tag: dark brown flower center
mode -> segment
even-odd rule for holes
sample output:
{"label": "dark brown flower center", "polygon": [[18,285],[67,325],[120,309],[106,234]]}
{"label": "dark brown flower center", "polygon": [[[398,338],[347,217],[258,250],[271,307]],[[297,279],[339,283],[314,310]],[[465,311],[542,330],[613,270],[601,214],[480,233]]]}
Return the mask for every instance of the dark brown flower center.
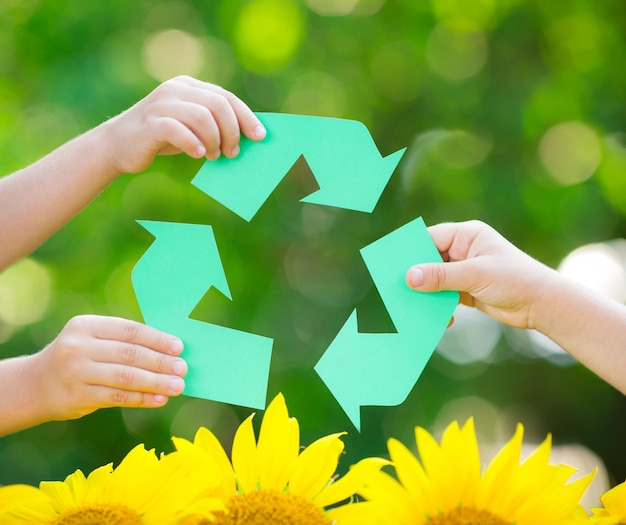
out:
{"label": "dark brown flower center", "polygon": [[260,490],[235,496],[226,503],[227,511],[217,513],[215,521],[210,523],[218,525],[332,525],[322,508],[316,506],[313,502],[298,495],[270,490]]}
{"label": "dark brown flower center", "polygon": [[477,509],[470,507],[458,507],[454,509],[434,516],[427,521],[428,525],[511,525],[511,523],[506,521],[499,517],[485,510]]}

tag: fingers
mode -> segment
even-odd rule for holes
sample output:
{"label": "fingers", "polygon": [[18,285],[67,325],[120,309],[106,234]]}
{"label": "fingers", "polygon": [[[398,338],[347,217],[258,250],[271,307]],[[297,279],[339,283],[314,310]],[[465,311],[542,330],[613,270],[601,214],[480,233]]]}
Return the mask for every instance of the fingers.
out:
{"label": "fingers", "polygon": [[[87,397],[93,398],[93,388],[104,387],[120,392],[114,394],[126,404],[149,403],[158,406],[166,401],[158,397],[154,399],[148,395],[167,397],[181,394],[185,385],[183,379],[187,372],[187,363],[178,356],[184,347],[178,338],[141,323],[120,318],[87,315],[73,318],[67,324],[62,335],[58,339],[56,352],[61,366],[70,377],[70,382],[78,382],[90,389]],[[110,406],[110,397],[100,400]],[[146,394],[145,399],[129,393]],[[107,395],[112,396],[111,391],[107,389]]]}
{"label": "fingers", "polygon": [[252,140],[261,140],[266,136],[266,131],[264,126],[248,106],[244,102],[231,92],[217,85],[201,81],[189,76],[180,76],[180,81],[204,91],[212,92],[224,98],[235,113],[240,129],[246,136]]}
{"label": "fingers", "polygon": [[88,385],[102,386],[122,391],[167,396],[177,396],[183,392],[185,385],[184,380],[180,377],[155,373],[140,368],[114,363],[97,363],[90,366],[84,373],[84,382]]}
{"label": "fingers", "polygon": [[429,227],[428,231],[444,261],[454,261],[463,260],[469,257],[476,238],[481,234],[485,234],[489,229],[487,225],[479,221],[475,220],[457,223],[442,223]]}
{"label": "fingers", "polygon": [[186,362],[181,358],[154,351],[149,348],[136,344],[113,341],[98,341],[92,352],[94,362],[101,363],[115,363],[129,367],[137,368],[158,374],[163,374],[184,377],[188,370]]}
{"label": "fingers", "polygon": [[240,128],[244,135],[250,139],[256,141],[262,140],[266,135],[266,129],[256,116],[245,103],[232,93],[224,90],[225,91],[224,95],[229,102],[235,113]]}
{"label": "fingers", "polygon": [[266,134],[265,128],[249,107],[232,93],[216,85],[200,81],[190,77],[182,76],[170,81],[186,85],[189,89],[181,91],[181,101],[191,103],[196,115],[189,112],[187,107],[186,113],[180,115],[180,121],[191,129],[206,149],[207,158],[214,160],[222,153],[229,158],[235,157],[240,152],[240,133],[243,132],[249,139],[257,141],[263,139]]}
{"label": "fingers", "polygon": [[[164,115],[157,120],[159,139],[172,145],[191,156],[196,158],[204,156],[211,160],[216,160],[222,152],[229,157],[235,157],[239,152],[239,145],[240,135],[238,122],[235,114],[222,97],[215,96],[215,101],[206,100],[209,107],[201,104],[185,101],[176,101],[168,104],[164,104],[161,110]],[[202,98],[212,98],[203,92]]]}
{"label": "fingers", "polygon": [[472,291],[475,281],[471,266],[469,262],[461,261],[462,262],[431,263],[416,265],[410,268],[406,274],[406,282],[409,287],[419,291],[426,291],[430,292],[448,290],[455,290],[467,292]]}
{"label": "fingers", "polygon": [[116,317],[96,316],[85,315],[72,318],[67,326],[73,328],[78,325],[84,329],[87,334],[99,339],[136,344],[164,354],[179,355],[183,349],[182,341],[178,338],[141,323]]}
{"label": "fingers", "polygon": [[91,386],[91,400],[95,409],[100,408],[120,407],[131,408],[156,408],[164,406],[167,402],[169,397],[165,395],[131,391],[104,386]]}

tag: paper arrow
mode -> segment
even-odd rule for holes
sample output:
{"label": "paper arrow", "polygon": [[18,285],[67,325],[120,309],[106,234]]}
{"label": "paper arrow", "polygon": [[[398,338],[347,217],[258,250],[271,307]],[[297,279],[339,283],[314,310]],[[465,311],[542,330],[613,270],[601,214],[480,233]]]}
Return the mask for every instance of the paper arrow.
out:
{"label": "paper arrow", "polygon": [[207,161],[191,182],[201,190],[246,220],[250,221],[300,156],[304,155],[321,189],[300,200],[305,202],[371,213],[375,207],[383,191],[406,148],[382,158],[367,128],[359,121],[322,117],[268,113],[256,114],[268,130],[264,140],[258,143],[242,138],[240,155],[233,159],[221,157],[215,161]]}
{"label": "paper arrow", "polygon": [[362,249],[361,254],[398,333],[358,333],[356,308],[314,368],[334,395],[357,429],[360,430],[360,407],[370,405],[392,406],[403,402],[416,382],[439,341],[453,314],[459,297],[457,292],[420,293],[409,289],[405,282],[405,275],[408,268],[415,263],[442,261],[440,256],[421,218],[417,218]]}
{"label": "paper arrow", "polygon": [[195,320],[188,317],[208,289],[213,286],[232,300],[211,226],[202,225],[146,221],[137,221],[157,239],[137,263],[132,271],[132,282],[145,322],[163,331],[180,337],[184,344],[184,357],[189,367],[184,394],[259,409],[265,408],[272,345],[273,341],[269,338]]}

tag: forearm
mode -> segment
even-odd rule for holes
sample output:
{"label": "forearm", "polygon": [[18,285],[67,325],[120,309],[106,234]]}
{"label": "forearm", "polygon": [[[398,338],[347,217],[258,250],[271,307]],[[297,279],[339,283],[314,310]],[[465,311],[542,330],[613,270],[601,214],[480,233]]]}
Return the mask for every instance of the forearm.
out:
{"label": "forearm", "polygon": [[32,380],[32,375],[28,370],[32,356],[23,356],[0,361],[0,436],[9,434],[41,423],[47,420],[44,416],[36,396],[37,389]]}
{"label": "forearm", "polygon": [[0,271],[32,251],[80,211],[119,174],[115,170],[107,152],[106,123],[72,140],[26,168],[0,179],[0,244],[3,248],[0,252]]}
{"label": "forearm", "polygon": [[544,291],[536,306],[534,315],[536,328],[549,337],[596,374],[626,394],[626,306],[604,296],[598,294],[556,273],[549,288]]}

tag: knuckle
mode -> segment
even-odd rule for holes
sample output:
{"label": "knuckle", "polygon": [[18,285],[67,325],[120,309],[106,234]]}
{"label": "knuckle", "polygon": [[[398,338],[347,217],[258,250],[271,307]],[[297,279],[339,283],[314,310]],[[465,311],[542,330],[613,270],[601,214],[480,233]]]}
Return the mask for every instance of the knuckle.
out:
{"label": "knuckle", "polygon": [[157,136],[162,140],[167,140],[176,134],[178,126],[176,121],[170,118],[159,118],[155,123],[155,131]]}
{"label": "knuckle", "polygon": [[183,74],[179,74],[170,79],[168,82],[174,82],[172,83],[183,82],[187,82],[191,80],[191,76]]}
{"label": "knuckle", "polygon": [[117,372],[117,382],[121,385],[125,387],[129,387],[133,385],[135,379],[135,375],[133,371],[128,367],[120,367]]}
{"label": "knuckle", "polygon": [[215,122],[213,116],[211,112],[208,108],[200,107],[194,112],[193,117],[197,125],[198,125],[204,128],[206,127],[215,128]]}
{"label": "knuckle", "polygon": [[134,364],[138,361],[139,355],[139,351],[137,347],[129,344],[126,344],[122,346],[120,353],[121,355],[121,362],[128,364]]}
{"label": "knuckle", "polygon": [[231,104],[224,94],[220,94],[219,96],[214,97],[214,100],[212,104],[213,108],[216,112],[221,113],[228,111],[231,107]]}
{"label": "knuckle", "polygon": [[227,105],[232,106],[238,98],[235,94],[221,86],[216,86],[215,92],[218,94]]}
{"label": "knuckle", "polygon": [[113,405],[118,406],[124,406],[129,404],[130,392],[125,390],[116,389],[111,392],[111,401]]}
{"label": "knuckle", "polygon": [[239,142],[240,138],[240,132],[239,134],[238,130],[233,130],[233,132],[229,134],[227,138],[229,142],[234,143],[235,143]]}
{"label": "knuckle", "polygon": [[169,392],[170,388],[169,387],[169,378],[161,374],[154,374],[153,385],[153,392],[162,393]]}
{"label": "knuckle", "polygon": [[131,342],[136,340],[138,337],[142,326],[138,323],[133,321],[128,321],[123,323],[123,333],[126,339]]}
{"label": "knuckle", "polygon": [[160,373],[166,373],[168,370],[168,368],[171,368],[170,361],[165,355],[161,354],[159,354],[156,364],[156,371]]}
{"label": "knuckle", "polygon": [[80,338],[72,334],[61,334],[57,340],[57,344],[54,345],[54,355],[57,360],[64,363],[71,369],[74,365],[76,356],[81,352],[82,346]]}
{"label": "knuckle", "polygon": [[435,288],[439,289],[443,287],[446,281],[446,271],[444,265],[440,264],[441,265],[435,265],[430,268],[430,273],[431,273],[429,281],[431,281]]}
{"label": "knuckle", "polygon": [[164,332],[158,331],[156,333],[156,337],[154,345],[154,348],[159,348],[157,349],[166,348],[169,346],[169,336],[167,336]]}
{"label": "knuckle", "polygon": [[65,325],[66,329],[72,332],[76,332],[81,331],[85,328],[89,321],[89,316],[85,315],[79,315],[71,318]]}

